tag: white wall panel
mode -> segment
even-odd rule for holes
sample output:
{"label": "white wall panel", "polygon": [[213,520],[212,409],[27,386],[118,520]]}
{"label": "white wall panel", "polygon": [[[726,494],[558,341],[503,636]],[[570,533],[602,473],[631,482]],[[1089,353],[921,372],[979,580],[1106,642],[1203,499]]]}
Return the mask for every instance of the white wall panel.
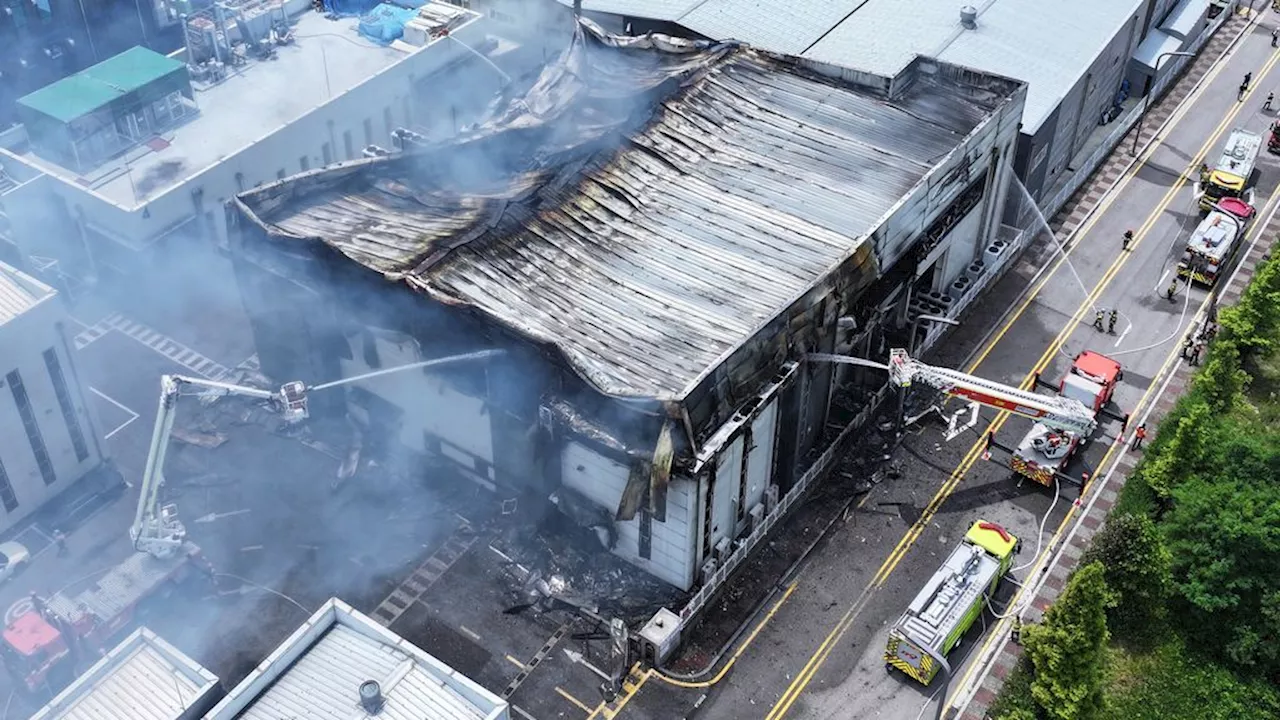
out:
{"label": "white wall panel", "polygon": [[[694,579],[696,526],[696,484],[688,479],[673,477],[668,487],[666,522],[653,520],[651,524],[650,551],[648,559],[640,556],[640,518],[616,523],[618,542],[613,552],[619,557],[643,569],[656,577],[686,590],[691,587]],[[562,482],[612,513],[616,509],[629,477],[629,468],[581,443],[569,442],[562,452]]]}

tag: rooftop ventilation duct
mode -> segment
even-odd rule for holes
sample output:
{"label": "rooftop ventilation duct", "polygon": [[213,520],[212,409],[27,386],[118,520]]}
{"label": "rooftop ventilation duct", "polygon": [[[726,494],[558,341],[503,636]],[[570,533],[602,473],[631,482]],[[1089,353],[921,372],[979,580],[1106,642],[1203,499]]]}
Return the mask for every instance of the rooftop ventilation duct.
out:
{"label": "rooftop ventilation duct", "polygon": [[382,711],[385,701],[379,683],[373,680],[366,680],[359,687],[359,698],[361,706],[368,715],[377,715]]}
{"label": "rooftop ventilation duct", "polygon": [[977,21],[978,11],[973,5],[964,5],[960,10],[960,20],[961,24],[964,28],[972,30],[977,28]]}

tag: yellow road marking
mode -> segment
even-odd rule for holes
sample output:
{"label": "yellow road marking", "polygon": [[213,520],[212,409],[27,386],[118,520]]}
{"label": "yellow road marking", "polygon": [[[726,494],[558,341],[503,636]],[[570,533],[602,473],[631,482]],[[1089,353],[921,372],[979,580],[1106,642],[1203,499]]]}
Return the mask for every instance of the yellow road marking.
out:
{"label": "yellow road marking", "polygon": [[[935,514],[976,460],[984,443],[980,439],[968,452],[949,478],[883,564],[869,585],[827,636],[765,719],[776,720],[785,714],[824,662],[836,642],[847,631],[853,617],[869,597],[870,591],[883,583],[896,567]],[[1244,103],[1237,102],[1218,125],[1137,232],[1130,248],[1135,250],[1188,179],[1188,175],[1244,107]],[[1132,252],[1121,252],[1049,347],[1044,352],[1020,387],[1025,390],[1075,329],[1080,317],[1106,288]],[[1052,270],[988,344],[971,366],[976,368],[1026,309],[1066,259],[1065,253]],[[1002,410],[987,429],[994,433],[1000,429],[1010,414]],[[1273,69],[1280,56],[1279,51],[1271,56],[1258,76],[1263,79]],[[1132,167],[1129,174],[1135,174],[1146,160]]]}
{"label": "yellow road marking", "polygon": [[504,656],[508,661],[519,669],[523,671],[527,671],[529,669],[527,665],[522,662],[509,654],[508,654]]}
{"label": "yellow road marking", "polygon": [[554,689],[556,693],[586,713],[592,713],[592,709],[574,696],[557,685]]}
{"label": "yellow road marking", "polygon": [[798,581],[793,581],[787,588],[785,592],[773,606],[742,644],[734,653],[729,660],[714,677],[707,681],[691,682],[669,677],[657,671],[652,671],[653,676],[662,681],[675,686],[685,688],[704,688],[717,684],[728,672],[738,659],[748,648],[798,586]]}
{"label": "yellow road marking", "polygon": [[589,715],[587,720],[595,720],[599,715],[607,720],[611,720],[621,713],[627,704],[639,691],[656,672],[652,668],[639,673],[640,663],[635,663],[628,674],[628,677],[639,674],[639,678],[635,685],[628,689],[629,682],[624,679],[623,686],[624,691],[614,708],[610,708],[608,703],[602,701]]}
{"label": "yellow road marking", "polygon": [[[1166,373],[1178,357],[1179,345],[1175,343],[1153,380],[1135,407],[1133,417],[1137,417],[1150,401],[1160,385],[1157,381]],[[1028,573],[1026,578],[1038,578],[1042,567],[1052,555],[1048,550],[1056,545],[1078,508],[1073,504],[1045,546],[1046,551]],[[1273,206],[1280,197],[1280,186],[1277,186],[1258,215],[1259,221],[1241,241],[1241,249],[1247,248],[1264,226],[1262,219],[1267,217],[1267,209]],[[1010,621],[1003,618],[990,632],[975,657],[980,659],[985,656],[996,639],[1004,635],[1003,629]],[[964,691],[979,663],[973,663],[968,667],[955,692],[946,702],[953,703],[957,695]],[[1097,467],[1099,472],[1107,465],[1117,448],[1125,444],[1122,436],[1108,448],[1107,453]],[[1030,582],[1019,587],[1008,605],[1014,608]],[[1201,303],[1193,317],[1203,312],[1214,296],[1211,292]]]}

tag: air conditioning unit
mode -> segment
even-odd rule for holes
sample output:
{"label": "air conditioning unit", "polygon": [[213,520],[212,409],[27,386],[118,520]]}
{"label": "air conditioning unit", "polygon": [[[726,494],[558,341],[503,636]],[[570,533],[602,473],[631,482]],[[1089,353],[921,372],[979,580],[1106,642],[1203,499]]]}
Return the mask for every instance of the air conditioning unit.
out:
{"label": "air conditioning unit", "polygon": [[726,562],[732,550],[732,543],[728,537],[724,537],[717,542],[714,548],[714,553],[717,560],[722,564]]}
{"label": "air conditioning unit", "polygon": [[767,487],[764,495],[765,499],[766,514],[771,514],[775,510],[779,503],[779,487],[775,484],[771,484]]}
{"label": "air conditioning unit", "polygon": [[719,566],[715,558],[710,558],[704,562],[701,569],[702,575],[702,582],[704,585],[710,583]]}

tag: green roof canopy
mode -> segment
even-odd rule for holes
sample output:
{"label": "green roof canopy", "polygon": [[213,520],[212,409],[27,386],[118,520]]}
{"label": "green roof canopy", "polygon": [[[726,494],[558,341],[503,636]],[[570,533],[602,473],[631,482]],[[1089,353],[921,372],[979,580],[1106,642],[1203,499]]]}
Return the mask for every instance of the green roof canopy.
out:
{"label": "green roof canopy", "polygon": [[102,107],[122,96],[184,67],[183,63],[143,47],[137,46],[21,98],[17,103],[64,122],[70,122]]}

